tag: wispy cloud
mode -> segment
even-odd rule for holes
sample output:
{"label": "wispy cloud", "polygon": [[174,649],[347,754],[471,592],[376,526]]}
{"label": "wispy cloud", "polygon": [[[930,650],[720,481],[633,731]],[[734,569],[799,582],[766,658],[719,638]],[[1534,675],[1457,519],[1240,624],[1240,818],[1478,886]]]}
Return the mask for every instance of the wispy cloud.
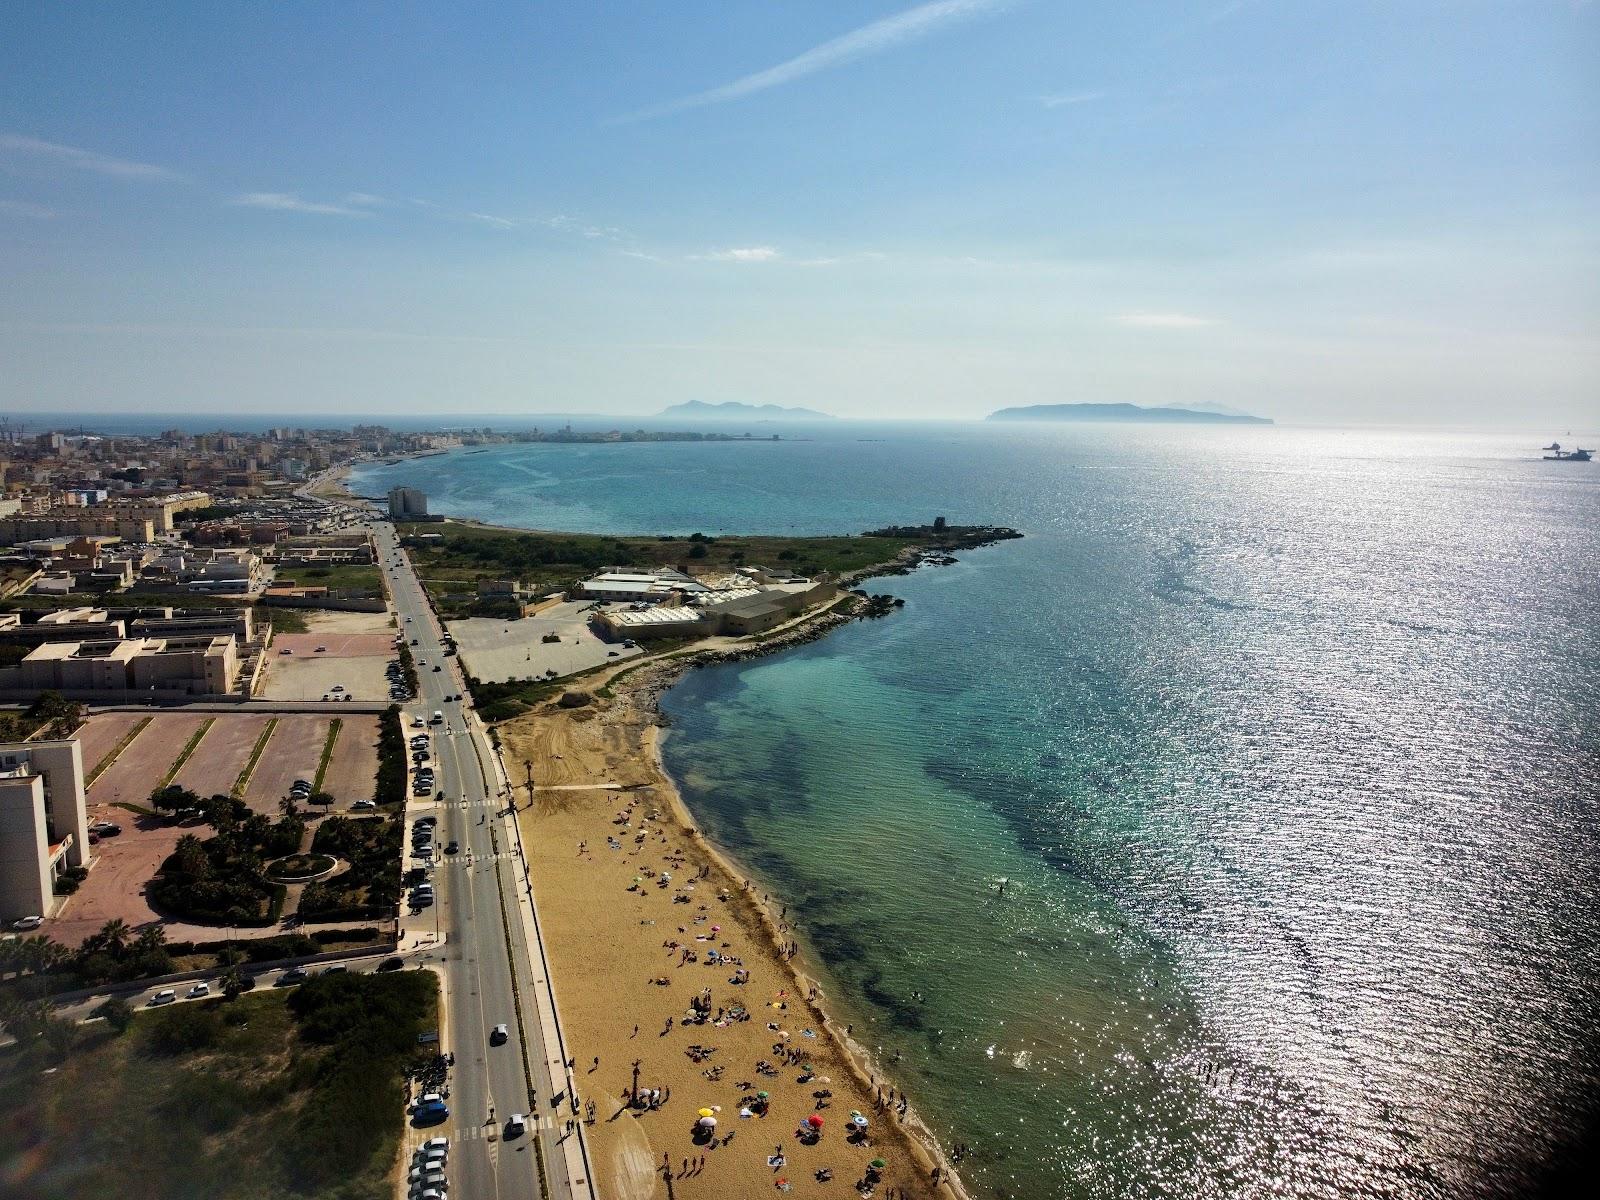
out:
{"label": "wispy cloud", "polygon": [[119,178],[149,181],[181,181],[183,176],[164,167],[118,158],[92,151],[12,133],[0,133],[0,153],[54,166],[87,171]]}
{"label": "wispy cloud", "polygon": [[692,109],[740,99],[929,35],[961,19],[969,18],[999,7],[1003,0],[934,0],[858,28],[767,69],[752,73],[720,86],[617,118],[622,122],[652,119]]}
{"label": "wispy cloud", "polygon": [[1218,324],[1214,319],[1184,313],[1166,312],[1137,312],[1118,315],[1112,318],[1114,323],[1130,327],[1164,329],[1190,329],[1206,327]]}
{"label": "wispy cloud", "polygon": [[0,215],[11,215],[40,220],[49,220],[56,217],[57,213],[43,206],[29,202],[6,199],[0,199]]}
{"label": "wispy cloud", "polygon": [[368,217],[370,213],[346,204],[334,204],[304,200],[294,193],[256,192],[235,196],[231,202],[236,205],[267,210],[322,215],[330,215],[350,217]]}
{"label": "wispy cloud", "polygon": [[1086,104],[1106,98],[1108,93],[1104,91],[1097,90],[1093,91],[1080,91],[1041,96],[1040,103],[1047,108],[1054,108]]}
{"label": "wispy cloud", "polygon": [[689,256],[692,260],[744,263],[763,263],[775,261],[782,257],[782,252],[773,246],[751,246],[730,248]]}
{"label": "wispy cloud", "polygon": [[384,197],[364,192],[351,192],[344,195],[343,204],[356,207],[389,207],[390,201]]}

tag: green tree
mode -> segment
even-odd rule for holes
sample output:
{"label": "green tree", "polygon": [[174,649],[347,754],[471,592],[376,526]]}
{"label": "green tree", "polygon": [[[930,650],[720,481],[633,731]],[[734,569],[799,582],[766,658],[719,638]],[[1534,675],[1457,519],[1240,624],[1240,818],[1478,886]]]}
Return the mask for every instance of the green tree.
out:
{"label": "green tree", "polygon": [[119,1034],[125,1031],[134,1020],[134,1009],[125,999],[113,998],[107,1000],[93,1011],[92,1016],[102,1018]]}
{"label": "green tree", "polygon": [[201,799],[196,793],[177,784],[170,784],[153,790],[149,797],[149,805],[159,811],[172,812],[200,807]]}

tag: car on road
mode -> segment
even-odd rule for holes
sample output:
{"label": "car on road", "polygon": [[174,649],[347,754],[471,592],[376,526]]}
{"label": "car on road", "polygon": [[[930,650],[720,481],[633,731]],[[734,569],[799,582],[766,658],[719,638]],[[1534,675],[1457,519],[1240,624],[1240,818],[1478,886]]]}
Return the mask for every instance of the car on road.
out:
{"label": "car on road", "polygon": [[11,922],[10,928],[15,931],[25,931],[37,929],[42,925],[43,918],[36,915],[28,915]]}
{"label": "car on road", "polygon": [[327,653],[327,646],[320,645],[316,647],[314,653]]}
{"label": "car on road", "polygon": [[287,986],[304,982],[307,978],[307,974],[304,969],[296,967],[285,970],[276,982],[276,986]]}
{"label": "car on road", "polygon": [[205,981],[198,981],[189,990],[187,994],[189,998],[198,998],[210,995],[210,989],[209,984]]}
{"label": "car on road", "polygon": [[455,841],[451,841],[444,847],[444,854],[449,855],[453,855],[459,853],[460,848],[459,843]]}
{"label": "car on road", "polygon": [[175,990],[171,989],[163,989],[154,993],[148,1003],[151,1006],[158,1006],[168,1004],[175,1002],[177,998]]}
{"label": "car on road", "polygon": [[293,652],[291,648],[285,647],[280,649],[278,653],[282,656],[292,655]]}
{"label": "car on road", "polygon": [[521,1113],[514,1113],[505,1123],[505,1137],[509,1139],[521,1136],[526,1132],[526,1115]]}
{"label": "car on road", "polygon": [[348,969],[347,965],[342,963],[335,963],[327,966],[318,972],[319,976],[347,973]]}
{"label": "car on road", "polygon": [[505,1023],[495,1025],[491,1031],[489,1040],[491,1045],[501,1045],[506,1043],[509,1039],[508,1027]]}
{"label": "car on road", "polygon": [[404,961],[398,956],[391,956],[379,963],[376,970],[380,972],[389,972],[403,969],[404,965]]}

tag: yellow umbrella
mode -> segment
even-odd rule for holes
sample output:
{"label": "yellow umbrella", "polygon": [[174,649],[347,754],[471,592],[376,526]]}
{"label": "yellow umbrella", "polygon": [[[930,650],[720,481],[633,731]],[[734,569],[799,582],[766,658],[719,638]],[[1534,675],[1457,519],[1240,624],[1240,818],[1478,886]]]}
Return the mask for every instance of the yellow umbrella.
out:
{"label": "yellow umbrella", "polygon": [[711,1117],[714,1115],[712,1109],[708,1108],[703,1108],[699,1110],[697,1115],[701,1117]]}

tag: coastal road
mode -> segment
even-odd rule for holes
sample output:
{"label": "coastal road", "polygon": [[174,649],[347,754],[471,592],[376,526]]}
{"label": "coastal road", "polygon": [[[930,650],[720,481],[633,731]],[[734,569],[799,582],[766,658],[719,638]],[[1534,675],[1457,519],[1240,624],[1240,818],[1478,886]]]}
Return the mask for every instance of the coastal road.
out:
{"label": "coastal road", "polygon": [[[564,1138],[564,1124],[572,1114],[564,1092],[567,1075],[553,1071],[561,1051],[548,1040],[538,1001],[546,973],[535,969],[523,918],[525,876],[512,806],[482,725],[475,720],[454,659],[444,656],[440,630],[419,581],[390,524],[375,521],[372,527],[403,634],[418,641],[412,649],[420,684],[418,698],[405,708],[427,720],[439,711],[444,723],[429,726],[438,790],[433,812],[439,819],[438,846],[456,842],[461,850],[433,866],[442,948],[439,958],[445,986],[446,1048],[456,1056],[450,1082],[451,1135],[450,1179],[455,1196],[501,1199],[594,1197],[581,1151],[582,1132]],[[512,1113],[528,1114],[528,1134],[507,1141],[504,1124]],[[491,1029],[506,1024],[510,1037],[504,1045],[490,1045]]]}

